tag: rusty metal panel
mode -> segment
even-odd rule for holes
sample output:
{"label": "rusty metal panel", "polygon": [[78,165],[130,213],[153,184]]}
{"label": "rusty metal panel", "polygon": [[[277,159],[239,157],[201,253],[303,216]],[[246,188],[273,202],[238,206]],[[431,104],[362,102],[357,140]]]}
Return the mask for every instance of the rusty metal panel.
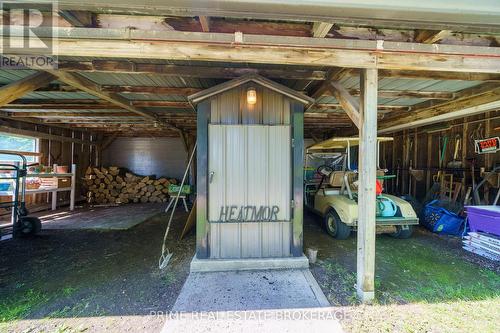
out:
{"label": "rusty metal panel", "polygon": [[128,168],[134,173],[142,175],[152,175],[172,177],[178,179],[182,178],[186,164],[187,156],[180,138],[131,138],[122,137],[115,140],[107,149],[103,151],[103,166],[116,166]]}

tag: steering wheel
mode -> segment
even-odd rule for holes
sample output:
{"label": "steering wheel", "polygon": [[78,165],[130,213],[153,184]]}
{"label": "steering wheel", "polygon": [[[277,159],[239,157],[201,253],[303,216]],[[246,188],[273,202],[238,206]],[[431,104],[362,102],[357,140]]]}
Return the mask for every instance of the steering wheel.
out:
{"label": "steering wheel", "polygon": [[333,172],[333,168],[325,164],[322,164],[324,165],[320,165],[316,170],[316,173],[322,176],[323,178],[327,176],[332,172]]}
{"label": "steering wheel", "polygon": [[325,164],[324,165],[320,165],[316,170],[316,173],[321,176],[321,180],[317,188],[316,193],[321,189],[323,183],[325,178],[331,174],[332,171],[333,173],[333,168]]}

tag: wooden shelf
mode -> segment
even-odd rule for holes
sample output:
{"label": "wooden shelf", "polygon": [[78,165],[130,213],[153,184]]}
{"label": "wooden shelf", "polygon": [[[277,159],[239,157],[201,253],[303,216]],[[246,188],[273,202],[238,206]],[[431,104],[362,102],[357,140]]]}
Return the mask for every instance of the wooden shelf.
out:
{"label": "wooden shelf", "polygon": [[[51,207],[54,211],[57,207],[57,192],[70,192],[70,211],[74,210],[76,181],[76,164],[71,164],[71,173],[30,173],[26,175],[26,178],[59,178],[66,177],[71,178],[71,186],[62,188],[48,188],[28,189],[24,190],[26,195],[32,195],[44,193],[51,193]],[[0,195],[7,196],[12,196],[14,192],[12,189],[8,191],[0,191]],[[53,168],[55,169],[58,166],[54,164]]]}
{"label": "wooden shelf", "polygon": [[[27,194],[31,194],[48,193],[54,192],[71,191],[71,187],[66,187],[68,188],[54,188],[50,189],[45,188],[41,189],[28,189],[24,192]],[[13,191],[0,191],[0,195],[8,196],[13,195]]]}
{"label": "wooden shelf", "polygon": [[70,177],[74,175],[71,173],[30,173],[25,177],[32,178],[36,177],[40,178],[44,178],[61,177]]}

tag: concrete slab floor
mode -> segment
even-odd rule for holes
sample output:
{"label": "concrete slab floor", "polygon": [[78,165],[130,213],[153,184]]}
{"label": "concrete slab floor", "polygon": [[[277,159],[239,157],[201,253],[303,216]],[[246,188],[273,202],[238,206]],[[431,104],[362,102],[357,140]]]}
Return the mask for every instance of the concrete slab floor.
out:
{"label": "concrete slab floor", "polygon": [[43,224],[43,229],[79,229],[102,230],[127,230],[143,222],[157,214],[163,212],[166,204],[150,203],[145,204],[136,204],[124,205],[113,207],[98,207],[78,208],[73,211],[66,210],[48,211],[32,214],[38,216],[41,220]]}
{"label": "concrete slab floor", "polygon": [[165,323],[162,333],[179,332],[276,332],[342,332],[338,319],[338,309],[329,308],[329,303],[312,275],[308,269],[292,269],[290,270],[268,270],[191,273],[185,283]]}

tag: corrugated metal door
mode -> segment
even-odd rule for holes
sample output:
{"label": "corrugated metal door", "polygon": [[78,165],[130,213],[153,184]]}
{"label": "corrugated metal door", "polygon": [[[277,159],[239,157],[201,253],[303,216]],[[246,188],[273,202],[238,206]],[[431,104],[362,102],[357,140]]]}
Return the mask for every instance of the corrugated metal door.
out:
{"label": "corrugated metal door", "polygon": [[[210,258],[284,257],[290,255],[291,220],[291,163],[290,126],[286,125],[274,126],[252,125],[209,125],[209,180],[208,213],[210,225]],[[221,207],[232,206],[275,206],[279,206],[278,222],[219,222]]]}

